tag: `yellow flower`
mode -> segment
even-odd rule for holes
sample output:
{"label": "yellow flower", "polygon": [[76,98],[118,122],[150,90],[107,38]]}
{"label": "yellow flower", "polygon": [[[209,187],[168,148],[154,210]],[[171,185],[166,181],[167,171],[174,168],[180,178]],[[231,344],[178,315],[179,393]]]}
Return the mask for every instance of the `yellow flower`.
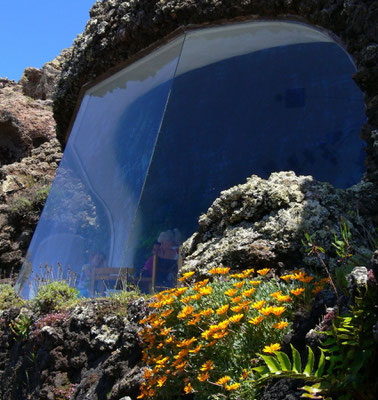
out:
{"label": "yellow flower", "polygon": [[217,339],[217,340],[221,339],[226,336],[229,335],[227,334],[229,333],[224,330],[217,332],[213,334],[213,339]]}
{"label": "yellow flower", "polygon": [[240,322],[240,321],[244,316],[244,314],[236,314],[236,315],[231,317],[228,319],[231,323],[235,323]]}
{"label": "yellow flower", "polygon": [[243,281],[239,281],[241,282],[237,282],[233,284],[233,286],[239,289],[243,286],[245,282]]}
{"label": "yellow flower", "polygon": [[215,325],[216,330],[222,330],[227,328],[229,324],[229,322],[230,321],[226,320],[221,322],[217,325]]}
{"label": "yellow flower", "polygon": [[169,305],[173,303],[174,302],[174,298],[172,297],[168,297],[170,298],[167,298],[161,301],[161,304],[164,305]]}
{"label": "yellow flower", "polygon": [[202,295],[207,295],[211,294],[213,290],[211,286],[207,286],[199,289],[199,293]]}
{"label": "yellow flower", "polygon": [[180,318],[184,318],[186,317],[192,313],[194,309],[192,306],[185,306],[182,310],[177,316],[177,318],[182,319]]}
{"label": "yellow flower", "polygon": [[197,376],[197,378],[200,382],[204,382],[208,380],[209,376],[209,373],[207,372],[200,374]]}
{"label": "yellow flower", "polygon": [[278,299],[276,298],[282,295],[282,291],[278,291],[273,293],[269,296],[275,297],[274,298],[276,299]]}
{"label": "yellow flower", "polygon": [[174,293],[175,296],[179,296],[185,292],[188,288],[189,287],[184,287],[180,288],[177,288]]}
{"label": "yellow flower", "polygon": [[288,295],[279,295],[278,297],[277,295],[277,300],[280,302],[291,302],[292,300],[290,296]]}
{"label": "yellow flower", "polygon": [[213,309],[211,308],[204,310],[199,313],[199,315],[206,316],[208,316],[214,313]]}
{"label": "yellow flower", "polygon": [[205,362],[200,369],[201,371],[206,372],[211,370],[214,369],[214,362],[210,360],[209,360]]}
{"label": "yellow flower", "polygon": [[238,290],[234,288],[232,288],[224,292],[224,294],[231,297],[235,295],[236,294]]}
{"label": "yellow flower", "polygon": [[227,312],[229,308],[229,304],[225,304],[227,305],[224,305],[217,309],[216,312],[219,315],[221,315]]}
{"label": "yellow flower", "polygon": [[265,268],[263,269],[257,270],[257,273],[260,275],[265,276],[270,270],[270,268]]}
{"label": "yellow flower", "polygon": [[273,329],[274,328],[281,330],[288,326],[288,322],[286,321],[281,321],[273,325]]}
{"label": "yellow flower", "polygon": [[245,305],[242,304],[232,307],[231,308],[232,311],[238,313],[245,307],[243,306]]}
{"label": "yellow flower", "polygon": [[242,300],[242,296],[236,296],[238,297],[234,297],[230,299],[233,303],[238,303]]}
{"label": "yellow flower", "polygon": [[195,283],[194,288],[195,290],[199,290],[198,289],[207,285],[209,281],[209,279],[205,279],[201,281],[200,281],[196,283]]}
{"label": "yellow flower", "polygon": [[266,302],[265,300],[261,300],[261,301],[256,302],[251,305],[251,307],[258,310],[262,308],[262,307]]}
{"label": "yellow flower", "polygon": [[166,318],[173,312],[173,309],[168,309],[170,310],[164,311],[161,315],[161,317]]}
{"label": "yellow flower", "polygon": [[262,316],[258,316],[254,318],[253,318],[250,320],[248,322],[254,325],[258,325],[260,323],[264,320],[264,317]]}
{"label": "yellow flower", "polygon": [[243,372],[241,377],[239,378],[242,379],[247,379],[249,374],[249,372],[245,369],[243,369]]}
{"label": "yellow flower", "polygon": [[296,296],[298,296],[304,292],[306,290],[303,288],[299,288],[295,289],[292,289],[290,292]]}
{"label": "yellow flower", "polygon": [[174,342],[174,338],[171,336],[169,337],[165,340],[166,345],[167,344]]}
{"label": "yellow flower", "polygon": [[197,293],[194,295],[190,296],[190,299],[193,300],[199,300],[202,296],[202,294],[201,293]]}
{"label": "yellow flower", "polygon": [[191,350],[189,350],[189,353],[197,354],[201,349],[203,347],[200,343],[195,349]]}
{"label": "yellow flower", "polygon": [[188,383],[184,388],[184,390],[185,394],[189,394],[192,393],[193,389],[191,385],[191,383]]}
{"label": "yellow flower", "polygon": [[200,318],[200,314],[197,314],[193,317],[195,318],[193,318],[187,322],[187,325],[195,325],[199,322]]}
{"label": "yellow flower", "polygon": [[158,378],[157,382],[157,386],[160,387],[162,387],[166,381],[167,380],[167,376],[163,376],[159,378]]}
{"label": "yellow flower", "polygon": [[198,340],[194,337],[190,338],[192,339],[184,339],[181,343],[177,344],[177,347],[181,348],[182,347],[188,347],[193,343],[197,341]]}
{"label": "yellow flower", "polygon": [[165,336],[167,336],[170,332],[172,329],[173,328],[165,328],[160,331],[160,335]]}
{"label": "yellow flower", "polygon": [[229,376],[225,376],[221,378],[215,383],[219,385],[224,385],[231,380],[231,377]]}
{"label": "yellow flower", "polygon": [[190,278],[191,277],[195,274],[195,271],[189,271],[191,272],[184,273],[181,278],[177,279],[181,282],[185,281],[185,280]]}
{"label": "yellow flower", "polygon": [[284,311],[285,313],[286,308],[284,307],[272,307],[272,312],[275,316],[279,317],[281,316]]}
{"label": "yellow flower", "polygon": [[259,286],[257,285],[261,284],[262,281],[260,280],[252,280],[248,282],[254,286]]}
{"label": "yellow flower", "polygon": [[230,269],[231,268],[220,267],[216,267],[218,268],[214,268],[209,271],[209,273],[214,274],[219,274],[224,275],[228,273]]}
{"label": "yellow flower", "polygon": [[240,385],[239,383],[235,383],[231,385],[226,385],[225,387],[227,391],[232,391],[238,389]]}
{"label": "yellow flower", "polygon": [[250,289],[243,292],[242,291],[242,295],[247,296],[245,297],[249,297],[255,292],[255,288],[252,288]]}
{"label": "yellow flower", "polygon": [[278,343],[274,343],[276,344],[272,344],[268,346],[268,345],[264,347],[263,352],[268,353],[274,353],[274,352],[279,350],[281,349],[281,345]]}
{"label": "yellow flower", "polygon": [[260,313],[265,316],[269,316],[272,312],[273,307],[269,306],[264,308],[263,308],[259,310]]}
{"label": "yellow flower", "polygon": [[294,275],[290,274],[286,274],[288,275],[284,275],[280,277],[282,279],[286,281],[286,282],[292,279],[294,279]]}

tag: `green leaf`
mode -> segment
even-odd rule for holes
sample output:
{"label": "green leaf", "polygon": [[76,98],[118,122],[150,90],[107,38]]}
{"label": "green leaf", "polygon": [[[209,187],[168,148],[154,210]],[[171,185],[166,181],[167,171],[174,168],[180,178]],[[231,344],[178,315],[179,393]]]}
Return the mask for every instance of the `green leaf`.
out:
{"label": "green leaf", "polygon": [[292,371],[291,364],[289,357],[283,352],[276,352],[275,354],[278,361],[283,371]]}
{"label": "green leaf", "polygon": [[290,345],[292,349],[293,363],[293,371],[295,371],[297,373],[301,373],[302,369],[301,364],[301,358],[299,352],[295,348],[293,345]]}
{"label": "green leaf", "polygon": [[315,377],[319,377],[318,378],[322,377],[324,371],[325,365],[325,358],[324,353],[321,349],[321,355],[319,360],[318,367],[315,373]]}
{"label": "green leaf", "polygon": [[306,366],[304,370],[304,374],[308,376],[312,376],[311,375],[314,365],[314,355],[312,349],[308,346],[307,345],[308,351],[308,357]]}
{"label": "green leaf", "polygon": [[280,366],[277,360],[271,356],[267,356],[260,354],[258,354],[264,361],[269,369],[270,372],[275,373],[280,372],[281,370]]}
{"label": "green leaf", "polygon": [[265,366],[258,366],[260,367],[255,367],[251,369],[256,372],[259,375],[265,375],[268,371],[269,373],[269,369]]}

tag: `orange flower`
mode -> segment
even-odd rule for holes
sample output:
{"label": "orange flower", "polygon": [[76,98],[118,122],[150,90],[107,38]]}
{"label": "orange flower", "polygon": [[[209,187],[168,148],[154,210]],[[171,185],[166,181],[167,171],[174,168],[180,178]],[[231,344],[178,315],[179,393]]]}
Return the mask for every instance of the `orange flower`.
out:
{"label": "orange flower", "polygon": [[147,367],[144,371],[143,378],[146,379],[150,379],[152,376],[152,370],[148,368]]}
{"label": "orange flower", "polygon": [[163,376],[159,378],[158,378],[157,382],[157,386],[160,387],[162,387],[166,381],[167,380],[167,376]]}
{"label": "orange flower", "polygon": [[259,310],[260,313],[265,316],[269,316],[272,312],[273,307],[269,306],[270,307],[266,307]]}
{"label": "orange flower", "polygon": [[206,316],[208,316],[214,313],[213,309],[211,308],[204,310],[199,313],[199,315]]}
{"label": "orange flower", "polygon": [[242,296],[236,296],[238,297],[234,297],[230,299],[233,303],[238,303],[242,300]]}
{"label": "orange flower", "polygon": [[245,305],[242,304],[232,307],[231,308],[232,311],[238,313],[245,307],[243,306]]}
{"label": "orange flower", "polygon": [[173,309],[168,309],[170,310],[164,311],[161,315],[161,317],[165,318],[169,316],[173,311]]}
{"label": "orange flower", "polygon": [[198,289],[207,285],[209,281],[209,279],[205,279],[201,281],[200,281],[196,283],[195,283],[194,288],[195,290],[199,290]]}
{"label": "orange flower", "polygon": [[184,318],[186,317],[192,313],[194,309],[192,306],[185,306],[182,310],[177,316],[177,318],[182,319],[180,318]]}
{"label": "orange flower", "polygon": [[176,297],[179,296],[185,292],[188,288],[189,287],[183,287],[181,288],[177,288],[174,293],[174,294]]}
{"label": "orange flower", "polygon": [[207,286],[199,289],[199,293],[202,295],[207,295],[211,294],[213,290],[211,286]]}
{"label": "orange flower", "polygon": [[261,284],[262,281],[260,280],[252,280],[248,282],[254,286],[259,286],[257,285]]}
{"label": "orange flower", "polygon": [[165,340],[166,345],[167,344],[174,342],[174,338],[171,336],[169,337]]}
{"label": "orange flower", "polygon": [[197,378],[200,382],[204,382],[208,380],[209,376],[209,373],[207,372],[200,374],[197,376]]}
{"label": "orange flower", "polygon": [[232,288],[224,292],[224,294],[231,297],[235,295],[236,294],[238,290],[234,288]]}
{"label": "orange flower", "polygon": [[193,318],[187,322],[187,325],[195,325],[199,322],[201,315],[199,314],[195,314],[194,317],[195,318]]}
{"label": "orange flower", "polygon": [[322,286],[317,286],[316,288],[312,290],[312,293],[316,295],[316,294],[320,292],[325,288]]}
{"label": "orange flower", "polygon": [[217,340],[221,339],[226,336],[229,335],[227,334],[229,333],[224,330],[217,332],[213,334],[213,339],[217,339]]}
{"label": "orange flower", "polygon": [[286,281],[286,282],[292,279],[294,279],[294,276],[292,274],[288,274],[286,275],[280,277],[280,278]]}
{"label": "orange flower", "polygon": [[270,270],[270,268],[265,268],[263,269],[257,270],[257,273],[260,275],[265,276]]}
{"label": "orange flower", "polygon": [[190,299],[193,300],[199,300],[202,296],[202,294],[201,293],[197,293],[194,295],[190,296]]}
{"label": "orange flower", "polygon": [[304,292],[306,290],[303,288],[299,288],[295,289],[292,289],[290,292],[296,296],[298,296]]}
{"label": "orange flower", "polygon": [[233,284],[233,286],[239,289],[243,286],[245,282],[243,281],[239,281],[241,282],[237,282]]}
{"label": "orange flower", "polygon": [[211,370],[214,369],[214,362],[210,360],[209,360],[205,362],[200,369],[201,371],[206,372]]}
{"label": "orange flower", "polygon": [[187,296],[183,298],[181,300],[179,300],[185,304],[188,304],[190,302],[191,298],[191,296]]}
{"label": "orange flower", "polygon": [[282,291],[278,291],[273,293],[269,296],[271,296],[276,299],[278,299],[276,298],[282,295]]}
{"label": "orange flower", "polygon": [[266,302],[265,300],[261,300],[261,301],[256,302],[251,305],[251,307],[258,310],[262,308],[262,307]]}
{"label": "orange flower", "polygon": [[201,349],[203,347],[200,343],[195,349],[191,350],[189,350],[189,353],[197,354]]}
{"label": "orange flower", "polygon": [[221,315],[227,312],[229,308],[229,304],[225,304],[227,305],[224,305],[217,309],[216,312],[219,315]]}
{"label": "orange flower", "polygon": [[160,335],[165,336],[167,336],[170,332],[172,329],[173,328],[165,328],[160,331]]}
{"label": "orange flower", "polygon": [[255,291],[256,289],[254,288],[252,288],[250,289],[243,292],[242,291],[242,295],[247,296],[245,297],[250,297]]}
{"label": "orange flower", "polygon": [[209,273],[214,274],[219,274],[224,275],[228,273],[230,269],[231,268],[220,267],[216,267],[218,268],[214,268],[209,271]]}
{"label": "orange flower", "polygon": [[235,383],[231,385],[226,385],[225,387],[227,391],[232,391],[238,389],[240,385],[240,383]]}
{"label": "orange flower", "polygon": [[206,347],[210,347],[216,344],[217,342],[218,341],[214,340],[206,345],[208,346]]}
{"label": "orange flower", "polygon": [[195,274],[195,271],[189,271],[191,272],[184,273],[181,278],[177,279],[181,282],[185,281],[185,280],[190,278],[191,277]]}
{"label": "orange flower", "polygon": [[258,316],[254,318],[253,318],[250,320],[248,322],[254,325],[258,325],[260,323],[264,320],[264,317],[262,316]]}
{"label": "orange flower", "polygon": [[190,338],[192,339],[184,339],[181,343],[177,344],[178,349],[179,348],[184,347],[188,347],[193,343],[197,341],[198,340],[194,337]]}
{"label": "orange flower", "polygon": [[247,379],[249,374],[249,372],[245,369],[243,369],[243,372],[241,377],[239,378],[242,379]]}
{"label": "orange flower", "polygon": [[274,328],[281,330],[288,326],[288,322],[286,321],[281,321],[273,325],[273,329]]}
{"label": "orange flower", "polygon": [[215,383],[219,385],[224,385],[231,380],[231,377],[229,376],[225,376],[221,378]]}
{"label": "orange flower", "polygon": [[278,297],[277,295],[277,300],[280,302],[291,302],[292,300],[290,296],[288,295],[279,295]]}
{"label": "orange flower", "polygon": [[268,346],[268,345],[264,347],[263,352],[268,353],[274,353],[274,352],[279,350],[281,349],[281,345],[278,343],[274,343],[276,344],[272,344]]}
{"label": "orange flower", "polygon": [[272,312],[275,316],[279,317],[281,316],[284,311],[285,313],[286,308],[284,307],[272,307]]}
{"label": "orange flower", "polygon": [[240,322],[240,321],[244,316],[244,314],[236,314],[236,315],[229,318],[228,320],[232,323],[236,323]]}
{"label": "orange flower", "polygon": [[192,393],[193,389],[191,385],[191,383],[188,383],[184,388],[184,390],[185,394],[189,394]]}
{"label": "orange flower", "polygon": [[309,283],[315,278],[312,276],[308,276],[304,278],[301,280],[301,281],[308,284]]}

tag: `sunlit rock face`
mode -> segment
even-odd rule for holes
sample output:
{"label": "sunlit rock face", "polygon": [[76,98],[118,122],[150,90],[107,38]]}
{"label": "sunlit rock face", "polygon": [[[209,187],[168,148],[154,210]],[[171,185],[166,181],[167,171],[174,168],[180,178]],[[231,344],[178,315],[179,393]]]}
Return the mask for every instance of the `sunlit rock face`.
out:
{"label": "sunlit rock face", "polygon": [[35,289],[28,282],[35,282],[40,265],[61,265],[77,275],[84,295],[95,295],[86,271],[102,266],[132,269],[137,276],[142,270],[151,277],[149,261],[155,250],[160,264],[158,280],[161,287],[173,286],[179,250],[183,238],[195,232],[197,216],[205,212],[221,191],[241,182],[253,173],[266,179],[274,171],[293,170],[299,174],[309,174],[322,181],[327,181],[339,188],[346,188],[360,181],[364,170],[363,143],[358,136],[365,119],[362,93],[351,78],[356,70],[350,56],[328,34],[301,23],[282,21],[255,21],[188,31],[87,90],[81,104],[55,181],[28,253],[18,284],[25,297],[34,296]]}

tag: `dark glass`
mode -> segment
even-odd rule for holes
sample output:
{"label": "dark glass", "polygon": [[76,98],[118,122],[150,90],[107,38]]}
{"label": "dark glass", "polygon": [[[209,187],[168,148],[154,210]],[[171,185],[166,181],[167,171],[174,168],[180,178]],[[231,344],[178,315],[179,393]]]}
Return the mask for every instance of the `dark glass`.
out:
{"label": "dark glass", "polygon": [[36,273],[40,264],[55,265],[60,261],[65,272],[69,266],[80,277],[78,285],[83,296],[93,295],[93,284],[90,293],[86,288],[91,271],[107,266],[135,271],[131,281],[140,284],[143,290],[151,290],[154,269],[157,274],[153,283],[157,290],[175,285],[179,256],[179,246],[196,228],[198,216],[205,211],[224,189],[243,182],[253,174],[266,178],[274,171],[290,170],[332,183],[335,187],[345,188],[360,181],[363,171],[363,142],[359,138],[359,131],[365,120],[363,96],[352,79],[355,67],[349,55],[326,34],[303,24],[277,21],[265,21],[237,24],[193,31],[151,54],[89,90],[83,101],[49,197],[35,234],[19,279],[18,287],[24,287],[23,297],[33,296],[35,291],[29,287],[31,269]]}

